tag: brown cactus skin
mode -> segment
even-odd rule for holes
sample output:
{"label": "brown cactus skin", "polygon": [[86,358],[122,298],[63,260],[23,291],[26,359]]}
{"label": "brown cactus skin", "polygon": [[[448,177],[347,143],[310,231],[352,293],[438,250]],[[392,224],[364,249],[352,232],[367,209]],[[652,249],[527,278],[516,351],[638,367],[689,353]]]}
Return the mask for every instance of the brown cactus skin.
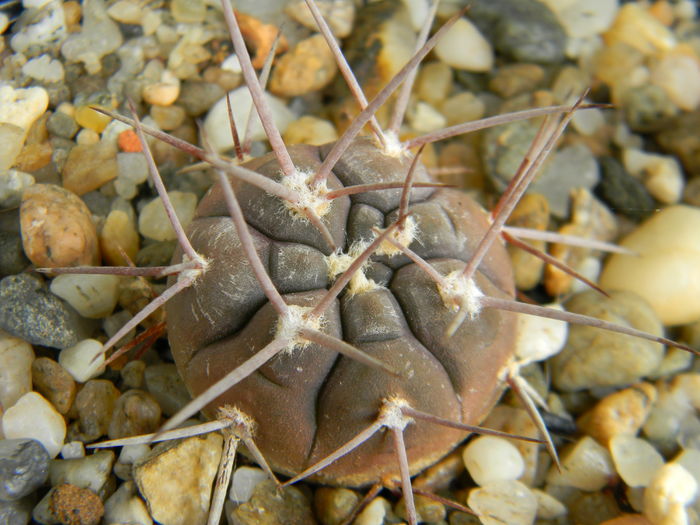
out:
{"label": "brown cactus skin", "polygon": [[[404,255],[373,257],[365,272],[381,286],[372,291],[342,295],[325,314],[321,330],[346,341],[402,373],[400,378],[367,366],[314,344],[278,355],[206,408],[209,417],[223,404],[231,404],[255,419],[255,441],[274,470],[292,476],[333,452],[376,420],[383,400],[396,395],[416,409],[459,422],[476,425],[486,416],[503,391],[500,372],[513,353],[516,327],[514,314],[490,308],[464,323],[451,339],[444,334],[455,313],[445,306],[434,282]],[[188,233],[196,251],[209,260],[209,270],[192,286],[167,303],[168,335],[176,363],[194,397],[269,343],[275,335],[277,314],[268,303],[244,256],[218,184],[202,199]],[[248,184],[232,181],[258,251],[276,286],[288,304],[314,306],[330,285],[325,258],[332,251],[309,221],[297,218],[277,199]],[[468,196],[453,189],[413,189],[410,210],[418,225],[417,237],[410,247],[444,274],[462,268],[490,223],[485,211]],[[370,236],[372,227],[386,227],[396,219],[401,189],[370,192],[336,199],[324,221],[339,248],[345,252],[351,243]],[[382,432],[311,478],[333,485],[362,486],[398,474],[396,458],[389,435]],[[335,167],[327,183],[330,189],[375,182],[404,181],[411,159],[385,156],[369,138],[357,138]],[[406,428],[405,439],[412,474],[439,460],[464,439],[466,433],[421,421]],[[502,244],[496,243],[490,250],[474,279],[485,295],[512,299],[515,289],[509,259]],[[315,170],[330,147],[292,146],[289,153],[298,169]],[[247,167],[280,181],[280,166],[271,154],[247,163]],[[415,181],[429,181],[426,170],[419,166]],[[179,262],[183,254],[178,249],[172,262]]]}

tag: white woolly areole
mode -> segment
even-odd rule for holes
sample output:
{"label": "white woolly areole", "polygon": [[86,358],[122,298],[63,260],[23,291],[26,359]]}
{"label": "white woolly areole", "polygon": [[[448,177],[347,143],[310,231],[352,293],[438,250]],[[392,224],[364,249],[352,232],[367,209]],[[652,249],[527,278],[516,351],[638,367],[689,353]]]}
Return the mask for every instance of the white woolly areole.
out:
{"label": "white woolly areole", "polygon": [[[196,264],[200,267],[194,268],[190,268],[182,270],[178,273],[177,280],[179,282],[185,279],[188,279],[193,282],[205,273],[208,267],[209,261],[205,258],[197,254]],[[186,264],[194,260],[184,253],[180,264]]]}
{"label": "white woolly areole", "polygon": [[383,145],[381,145],[382,152],[387,156],[395,158],[399,158],[408,154],[408,150],[404,148],[397,134],[390,132],[386,132],[383,136],[385,141]]}
{"label": "white woolly areole", "polygon": [[325,180],[317,184],[312,185],[312,181],[315,175],[313,172],[308,172],[295,170],[293,174],[282,177],[281,184],[287,188],[295,192],[298,196],[298,200],[295,202],[284,201],[287,208],[291,210],[293,214],[299,217],[305,217],[304,210],[310,209],[314,211],[318,217],[323,217],[330,209],[332,201],[325,196],[328,192]]}
{"label": "white woolly areole", "polygon": [[[415,220],[411,215],[405,219],[402,228],[395,229],[390,235],[392,239],[402,246],[407,247],[414,241],[418,230],[418,226]],[[390,257],[402,253],[401,249],[400,249],[387,240],[384,240],[376,250],[377,255],[386,255]]]}
{"label": "white woolly areole", "polygon": [[218,409],[217,413],[218,419],[228,420],[231,421],[231,426],[236,427],[238,431],[242,430],[252,436],[254,431],[255,425],[253,418],[249,416],[236,407],[231,405],[224,405]]}
{"label": "white woolly areole", "polygon": [[308,307],[293,305],[288,305],[287,312],[278,317],[275,333],[276,338],[289,339],[290,341],[285,351],[290,352],[296,349],[302,349],[310,345],[310,341],[303,338],[298,335],[301,329],[305,327],[315,330],[319,330],[322,324],[323,317],[307,318],[307,314],[312,311],[312,307]]}
{"label": "white woolly areole", "polygon": [[379,420],[383,426],[403,431],[407,425],[413,421],[413,419],[404,415],[401,409],[410,407],[407,401],[401,398],[394,396],[388,398],[384,399],[382,408],[380,410]]}
{"label": "white woolly areole", "polygon": [[[367,248],[371,243],[371,241],[361,241],[352,244],[347,253],[337,251],[326,257],[326,261],[328,269],[328,277],[332,280],[346,271],[352,264]],[[350,281],[347,290],[350,295],[373,290],[379,287],[377,283],[371,279],[367,278],[364,272],[364,265],[355,272]]]}
{"label": "white woolly areole", "polygon": [[481,299],[484,295],[475,283],[473,278],[467,279],[463,278],[462,271],[457,270],[444,277],[444,284],[438,284],[438,290],[445,306],[455,311],[466,311],[470,319],[476,318],[482,309]]}

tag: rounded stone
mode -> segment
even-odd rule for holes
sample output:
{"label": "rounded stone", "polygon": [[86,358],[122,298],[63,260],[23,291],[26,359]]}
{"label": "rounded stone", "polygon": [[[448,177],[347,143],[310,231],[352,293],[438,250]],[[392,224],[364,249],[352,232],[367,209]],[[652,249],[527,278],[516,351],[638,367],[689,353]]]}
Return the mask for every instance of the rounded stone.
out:
{"label": "rounded stone", "polygon": [[2,425],[5,436],[10,439],[19,438],[29,438],[40,442],[52,458],[57,456],[63,445],[66,434],[66,424],[64,419],[46,399],[36,392],[29,392],[23,396],[2,415]]}
{"label": "rounded stone", "polygon": [[463,455],[465,465],[472,478],[478,485],[483,486],[495,481],[512,480],[518,479],[523,473],[525,467],[523,459],[517,448],[504,438],[493,436],[479,436],[470,442],[464,450]]}
{"label": "rounded stone", "polygon": [[50,458],[48,452],[38,441],[31,439],[2,439],[0,443],[0,500],[7,501],[14,501],[30,494],[44,484],[48,476]]}

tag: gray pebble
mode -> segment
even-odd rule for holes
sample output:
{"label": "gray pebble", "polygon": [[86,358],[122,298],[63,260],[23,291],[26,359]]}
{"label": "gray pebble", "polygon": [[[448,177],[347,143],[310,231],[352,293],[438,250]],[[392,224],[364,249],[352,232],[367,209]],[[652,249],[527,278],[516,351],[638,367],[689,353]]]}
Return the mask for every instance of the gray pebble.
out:
{"label": "gray pebble", "polygon": [[186,81],[182,85],[177,104],[185,108],[189,116],[196,117],[201,116],[213,106],[215,102],[221,99],[225,94],[224,90],[216,84],[203,82]]}
{"label": "gray pebble", "polygon": [[81,318],[71,307],[50,292],[41,279],[27,274],[7,276],[0,281],[0,328],[32,344],[62,349],[70,347],[91,335],[93,323]]}
{"label": "gray pebble", "polygon": [[308,499],[298,488],[291,486],[280,490],[272,480],[266,480],[257,485],[250,500],[234,509],[229,516],[229,522],[233,525],[281,525],[289,523],[300,525],[312,525],[316,523]]}
{"label": "gray pebble", "polygon": [[164,415],[169,417],[173,415],[188,403],[192,399],[188,391],[178,372],[175,364],[167,363],[150,366],[145,369],[144,377],[147,390],[156,400],[160,406]]}
{"label": "gray pebble", "polygon": [[664,128],[672,117],[676,115],[679,111],[662,88],[651,84],[647,84],[631,88],[625,92],[622,102],[626,121],[632,131],[645,132],[653,132]]}
{"label": "gray pebble", "polygon": [[137,253],[136,262],[137,266],[165,266],[170,264],[170,260],[176,245],[176,241],[162,241],[160,242],[155,242],[144,247]]}
{"label": "gray pebble", "polygon": [[598,158],[601,169],[601,181],[595,191],[610,207],[613,212],[620,213],[637,221],[642,220],[651,214],[655,208],[654,200],[640,181],[629,174],[621,163],[612,157],[606,156]]}
{"label": "gray pebble", "polygon": [[42,485],[46,480],[48,476],[50,457],[45,448],[37,441],[30,439],[5,439],[0,442],[0,500],[9,501],[15,501],[30,494]]}
{"label": "gray pebble", "polygon": [[22,272],[30,263],[24,254],[21,237],[19,234],[14,233],[0,232],[0,277],[11,275]]}
{"label": "gray pebble", "polygon": [[114,492],[114,480],[111,474],[115,459],[115,453],[111,450],[101,450],[91,455],[79,459],[55,460],[51,461],[49,472],[51,486],[54,487],[67,482],[78,487],[91,490],[103,500]]}
{"label": "gray pebble", "polygon": [[490,41],[498,52],[518,62],[559,63],[563,61],[566,41],[566,33],[553,14],[545,4],[536,0],[472,0],[467,15]]}
{"label": "gray pebble", "polygon": [[30,522],[32,510],[34,504],[35,498],[31,496],[19,500],[11,501],[4,501],[0,500],[0,523],[11,525],[24,525]]}
{"label": "gray pebble", "polygon": [[46,124],[48,130],[52,135],[68,139],[72,139],[79,129],[77,122],[69,115],[61,111],[57,111],[50,116]]}

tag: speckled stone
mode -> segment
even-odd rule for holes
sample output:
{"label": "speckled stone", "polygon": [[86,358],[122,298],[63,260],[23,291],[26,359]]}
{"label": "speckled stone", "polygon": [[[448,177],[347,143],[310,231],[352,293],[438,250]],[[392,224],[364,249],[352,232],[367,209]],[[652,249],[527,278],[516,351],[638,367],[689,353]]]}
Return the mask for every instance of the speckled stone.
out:
{"label": "speckled stone", "polygon": [[609,156],[598,157],[601,173],[601,180],[595,191],[610,206],[611,210],[636,220],[640,220],[646,217],[655,210],[654,200],[640,181],[629,174],[618,160]]}
{"label": "speckled stone", "polygon": [[49,502],[49,509],[51,513],[60,523],[70,525],[98,525],[102,517],[104,510],[102,502],[96,494],[90,490],[81,488],[70,484],[65,483],[57,486],[51,494]]}
{"label": "speckled stone", "polygon": [[33,387],[51,402],[58,411],[62,414],[66,414],[70,408],[76,396],[76,383],[68,372],[58,363],[52,359],[47,357],[38,357],[32,364],[32,377]]}
{"label": "speckled stone", "polygon": [[42,485],[48,477],[50,456],[46,450],[39,442],[32,439],[5,439],[0,441],[0,500],[7,501],[16,501],[30,494]]}
{"label": "speckled stone", "polygon": [[113,439],[156,432],[160,424],[161,410],[155,398],[147,392],[136,390],[129,390],[120,396],[116,402],[108,430],[109,438]]}
{"label": "speckled stone", "polygon": [[234,525],[282,525],[286,523],[293,523],[299,525],[314,525],[315,522],[309,501],[302,491],[292,485],[281,490],[277,488],[274,482],[268,480],[262,482],[257,485],[250,500],[234,509],[229,515],[230,523]]}
{"label": "speckled stone", "polygon": [[20,235],[14,233],[4,232],[0,232],[0,278],[22,272],[30,263],[24,253],[22,245],[22,240]]}

